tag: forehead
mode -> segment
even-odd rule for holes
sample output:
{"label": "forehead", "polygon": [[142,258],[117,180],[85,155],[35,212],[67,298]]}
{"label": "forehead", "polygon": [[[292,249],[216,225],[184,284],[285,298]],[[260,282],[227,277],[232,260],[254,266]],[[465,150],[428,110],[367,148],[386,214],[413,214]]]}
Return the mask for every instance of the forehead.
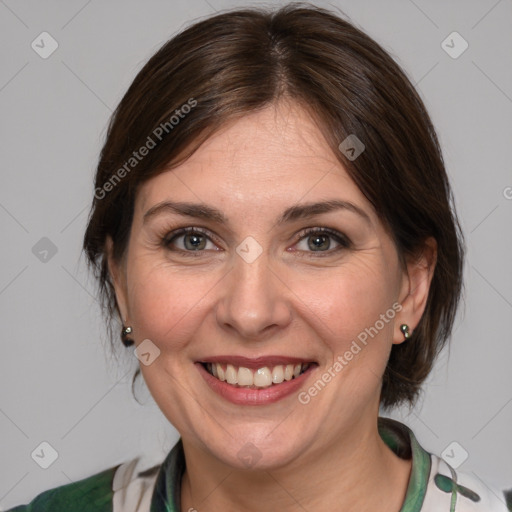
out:
{"label": "forehead", "polygon": [[373,210],[339,161],[309,113],[298,104],[291,102],[281,102],[227,123],[206,141],[200,147],[187,161],[169,171],[165,171],[144,183],[139,192],[137,200],[139,209],[145,210],[152,205],[169,198],[207,202],[228,207],[234,203],[257,207],[268,201],[294,203],[342,195],[345,199],[358,200],[360,205]]}

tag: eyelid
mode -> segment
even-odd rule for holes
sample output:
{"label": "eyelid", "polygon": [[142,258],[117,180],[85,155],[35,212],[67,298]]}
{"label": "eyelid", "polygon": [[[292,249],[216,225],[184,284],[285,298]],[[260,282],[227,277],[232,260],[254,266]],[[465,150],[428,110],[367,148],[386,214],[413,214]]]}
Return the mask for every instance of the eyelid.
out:
{"label": "eyelid", "polygon": [[351,245],[350,239],[344,234],[335,229],[330,228],[326,227],[309,227],[311,228],[306,228],[300,231],[297,236],[299,241],[308,235],[315,234],[326,234],[331,236],[339,240],[343,244],[347,245],[347,246]]}
{"label": "eyelid", "polygon": [[[218,237],[208,229],[194,226],[186,226],[188,227],[178,228],[173,230],[169,232],[162,238],[162,242],[164,246],[168,246],[174,239],[189,233],[199,233],[205,236],[217,245],[221,245]],[[196,252],[194,251],[181,251],[184,252]],[[202,251],[196,251],[199,252],[204,252]]]}
{"label": "eyelid", "polygon": [[315,234],[326,235],[335,240],[338,245],[338,247],[324,251],[301,251],[299,250],[295,251],[303,257],[328,257],[341,251],[352,247],[352,241],[343,233],[338,231],[338,230],[326,227],[310,227],[302,230],[297,234],[298,241],[293,245],[296,245],[301,242],[307,237]]}

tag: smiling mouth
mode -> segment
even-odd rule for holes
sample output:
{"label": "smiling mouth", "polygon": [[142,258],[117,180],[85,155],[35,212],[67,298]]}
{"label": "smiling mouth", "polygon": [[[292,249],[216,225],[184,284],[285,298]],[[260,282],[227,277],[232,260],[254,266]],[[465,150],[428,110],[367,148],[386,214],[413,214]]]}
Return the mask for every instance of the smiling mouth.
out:
{"label": "smiling mouth", "polygon": [[308,363],[266,366],[254,370],[241,366],[237,366],[230,364],[202,362],[202,365],[210,375],[235,387],[240,387],[254,389],[262,389],[281,384],[281,383],[295,379],[305,372],[312,366],[316,364],[312,362]]}

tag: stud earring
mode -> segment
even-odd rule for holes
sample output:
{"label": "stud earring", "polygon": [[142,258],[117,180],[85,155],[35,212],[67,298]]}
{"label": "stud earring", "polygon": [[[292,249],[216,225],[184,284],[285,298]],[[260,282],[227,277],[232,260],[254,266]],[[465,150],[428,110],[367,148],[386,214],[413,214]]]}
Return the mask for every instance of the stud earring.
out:
{"label": "stud earring", "polygon": [[409,330],[409,326],[406,324],[401,324],[400,327],[400,329],[403,334],[405,339],[408,339],[411,335],[411,334]]}
{"label": "stud earring", "polygon": [[134,342],[129,336],[132,332],[132,328],[129,326],[123,326],[121,333],[121,339],[123,344],[127,347],[128,347],[134,344]]}

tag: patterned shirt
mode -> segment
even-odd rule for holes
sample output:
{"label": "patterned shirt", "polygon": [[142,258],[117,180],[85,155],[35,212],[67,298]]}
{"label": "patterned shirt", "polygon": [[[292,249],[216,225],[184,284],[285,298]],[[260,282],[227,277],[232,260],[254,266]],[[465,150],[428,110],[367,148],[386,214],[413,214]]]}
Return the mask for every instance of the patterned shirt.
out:
{"label": "patterned shirt", "polygon": [[[144,470],[140,467],[141,459],[137,458],[77,482],[46,491],[38,495],[30,504],[13,508],[10,512],[180,512],[181,479],[185,469],[185,460],[182,441],[180,438],[162,463]],[[441,458],[428,452],[421,447],[411,430],[400,422],[387,418],[378,418],[379,434],[392,451],[402,458],[412,460],[412,468],[405,499],[399,512],[512,512],[512,490],[500,491],[469,474],[457,472]]]}

